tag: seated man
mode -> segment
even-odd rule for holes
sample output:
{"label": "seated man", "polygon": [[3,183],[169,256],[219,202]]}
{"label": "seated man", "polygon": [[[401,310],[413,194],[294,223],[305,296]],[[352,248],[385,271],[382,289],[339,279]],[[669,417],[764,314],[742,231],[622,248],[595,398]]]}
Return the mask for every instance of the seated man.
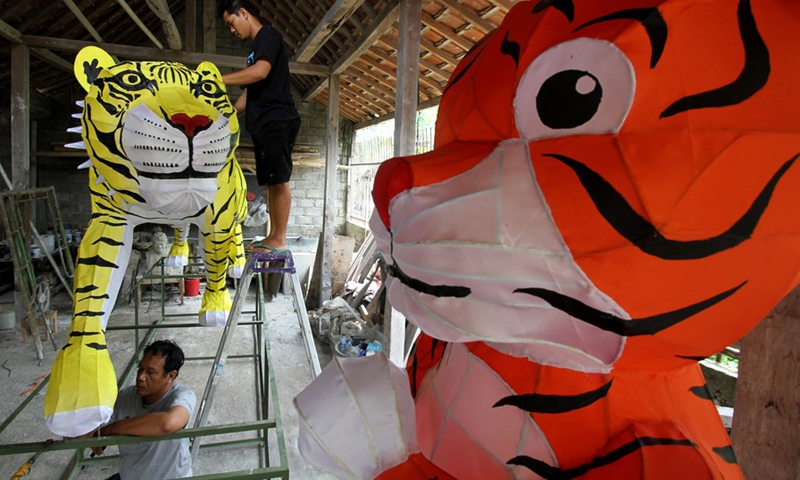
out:
{"label": "seated man", "polygon": [[[184,353],[177,344],[170,340],[154,341],[145,348],[143,358],[140,362],[135,384],[120,390],[115,406],[111,423],[99,428],[97,434],[102,436],[115,435],[156,436],[167,435],[185,427],[189,422],[196,404],[196,397],[193,391],[175,381],[184,362]],[[106,480],[133,480],[144,479],[153,480],[188,477],[192,476],[192,469],[188,438],[137,444],[120,445],[120,472]],[[101,449],[95,449],[95,453],[101,453]]]}

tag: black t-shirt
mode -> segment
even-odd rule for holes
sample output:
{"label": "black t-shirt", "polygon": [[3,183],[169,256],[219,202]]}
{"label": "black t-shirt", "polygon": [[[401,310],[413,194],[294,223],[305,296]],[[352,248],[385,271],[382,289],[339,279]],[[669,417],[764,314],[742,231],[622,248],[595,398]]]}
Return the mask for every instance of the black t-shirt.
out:
{"label": "black t-shirt", "polygon": [[252,45],[251,50],[246,62],[247,66],[254,64],[257,60],[263,58],[269,61],[271,65],[270,71],[266,78],[246,86],[247,91],[246,116],[246,128],[251,135],[260,131],[266,122],[278,120],[290,120],[300,118],[291,95],[288,61],[288,54],[282,37],[275,29],[268,25],[264,25],[257,33]]}

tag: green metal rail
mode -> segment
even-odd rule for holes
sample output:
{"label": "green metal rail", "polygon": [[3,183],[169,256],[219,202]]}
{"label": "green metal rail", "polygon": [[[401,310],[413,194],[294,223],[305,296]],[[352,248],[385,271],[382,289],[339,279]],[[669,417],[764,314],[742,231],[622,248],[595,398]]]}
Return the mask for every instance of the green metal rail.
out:
{"label": "green metal rail", "polygon": [[[164,441],[190,437],[193,442],[207,436],[251,432],[255,433],[255,438],[242,439],[204,443],[200,447],[200,452],[218,448],[231,448],[258,445],[260,468],[196,476],[191,478],[211,480],[221,479],[230,480],[276,478],[289,479],[288,459],[280,415],[276,379],[269,360],[270,356],[269,342],[264,315],[263,283],[261,275],[256,275],[258,281],[255,310],[241,313],[253,316],[254,320],[249,322],[238,322],[238,328],[250,326],[254,335],[253,354],[231,355],[228,359],[253,359],[256,374],[257,420],[232,424],[186,428],[168,435],[155,437],[113,436],[45,442],[21,443],[0,445],[0,456],[64,450],[75,450],[75,457],[62,478],[77,479],[84,466],[110,462],[117,459],[118,455],[90,458],[85,455],[93,447]],[[109,326],[108,331],[133,331],[137,350],[119,379],[119,385],[126,385],[131,379],[142,356],[143,349],[150,343],[159,329],[189,328],[200,327],[199,323],[164,324],[165,319],[181,317],[196,317],[197,314],[167,314],[165,310],[165,290],[162,282],[161,297],[161,316],[149,325],[141,325],[139,319],[139,303],[137,295],[134,305],[134,326]],[[49,374],[21,403],[0,426],[0,433],[7,428],[47,384],[49,379]],[[278,460],[280,465],[270,466],[268,434],[272,429],[275,434]],[[181,277],[173,275],[164,275],[163,262],[159,261],[144,278],[151,279]],[[207,356],[187,357],[191,361],[207,361],[216,358]],[[152,272],[160,268],[161,275]],[[184,275],[186,279],[199,275]],[[146,331],[140,340],[140,330]],[[138,281],[134,288],[139,288]]]}

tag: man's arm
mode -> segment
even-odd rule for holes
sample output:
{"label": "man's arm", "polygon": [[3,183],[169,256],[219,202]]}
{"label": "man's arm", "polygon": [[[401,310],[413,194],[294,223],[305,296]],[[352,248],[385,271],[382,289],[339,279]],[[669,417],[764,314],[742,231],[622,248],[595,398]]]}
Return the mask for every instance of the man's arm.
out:
{"label": "man's arm", "polygon": [[234,107],[237,113],[237,116],[241,116],[244,112],[246,108],[247,89],[245,89],[235,102]]}
{"label": "man's arm", "polygon": [[157,412],[124,419],[101,427],[100,432],[103,436],[114,435],[155,436],[160,436],[169,434],[181,429],[188,424],[189,418],[189,413],[186,407],[177,405],[172,407],[167,412]]}
{"label": "man's arm", "polygon": [[271,70],[271,63],[265,58],[259,58],[255,63],[241,70],[222,75],[222,81],[227,85],[249,85],[266,78]]}

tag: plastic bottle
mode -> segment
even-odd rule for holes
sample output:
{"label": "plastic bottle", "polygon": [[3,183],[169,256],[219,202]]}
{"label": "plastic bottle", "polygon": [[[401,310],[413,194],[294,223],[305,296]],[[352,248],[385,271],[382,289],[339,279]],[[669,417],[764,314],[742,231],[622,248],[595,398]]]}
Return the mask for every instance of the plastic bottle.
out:
{"label": "plastic bottle", "polygon": [[347,356],[348,354],[349,346],[348,344],[349,342],[346,335],[341,333],[341,337],[338,343],[338,349],[341,354]]}

